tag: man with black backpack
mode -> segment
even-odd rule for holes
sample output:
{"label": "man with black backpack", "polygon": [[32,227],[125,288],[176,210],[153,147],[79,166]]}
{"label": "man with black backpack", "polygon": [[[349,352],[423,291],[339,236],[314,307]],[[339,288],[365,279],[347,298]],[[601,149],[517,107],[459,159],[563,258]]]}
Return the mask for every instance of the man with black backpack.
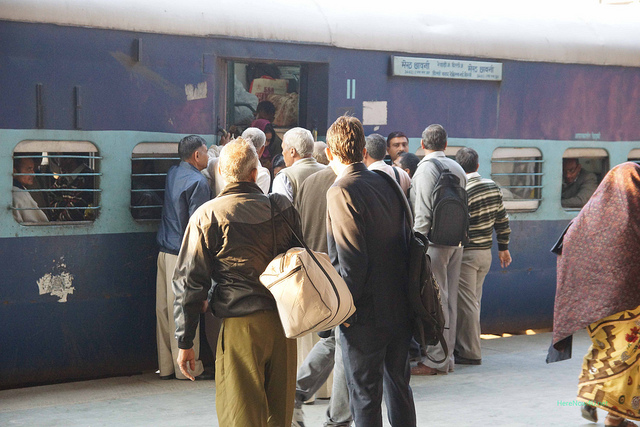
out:
{"label": "man with black backpack", "polygon": [[414,207],[415,217],[414,229],[428,237],[430,244],[428,253],[431,258],[433,273],[440,287],[445,323],[444,335],[449,352],[444,362],[437,364],[428,359],[442,360],[445,355],[441,345],[427,347],[429,358],[412,369],[413,375],[428,375],[445,374],[454,370],[453,350],[455,346],[458,288],[463,249],[468,240],[468,229],[469,221],[466,191],[466,174],[458,163],[446,157],[444,151],[447,145],[447,133],[441,125],[434,124],[427,127],[422,134],[421,145],[426,154],[419,164],[412,179],[411,200]]}

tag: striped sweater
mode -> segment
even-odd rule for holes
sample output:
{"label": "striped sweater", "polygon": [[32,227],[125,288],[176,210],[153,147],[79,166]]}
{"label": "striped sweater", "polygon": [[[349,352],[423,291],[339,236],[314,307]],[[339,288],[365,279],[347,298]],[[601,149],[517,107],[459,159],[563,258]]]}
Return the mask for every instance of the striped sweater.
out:
{"label": "striped sweater", "polygon": [[494,181],[488,179],[484,179],[476,172],[467,174],[467,182],[466,189],[468,197],[469,213],[470,217],[469,236],[469,243],[464,247],[467,249],[491,249],[493,228],[497,235],[498,247],[500,251],[507,250],[511,231],[509,225],[509,220],[508,215],[503,204],[501,191]]}

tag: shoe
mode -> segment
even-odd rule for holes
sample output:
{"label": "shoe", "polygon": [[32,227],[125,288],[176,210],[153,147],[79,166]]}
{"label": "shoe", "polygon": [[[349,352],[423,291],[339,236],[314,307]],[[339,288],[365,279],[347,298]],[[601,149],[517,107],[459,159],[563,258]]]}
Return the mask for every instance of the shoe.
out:
{"label": "shoe", "polygon": [[196,381],[211,380],[215,380],[215,374],[213,373],[208,372],[204,371],[204,372],[197,376],[195,378]]}
{"label": "shoe", "polygon": [[581,408],[581,414],[583,418],[594,423],[598,421],[598,419],[596,407],[593,406],[585,403]]}
{"label": "shoe", "polygon": [[426,365],[421,362],[419,362],[416,366],[411,368],[411,375],[429,376],[434,375],[447,375],[448,373],[447,371],[443,371],[430,367]]}
{"label": "shoe", "polygon": [[293,417],[291,426],[294,427],[305,427],[304,420],[304,415],[303,411],[301,407],[294,407]]}
{"label": "shoe", "polygon": [[172,374],[163,376],[160,376],[160,379],[163,380],[169,380],[177,378],[173,372]]}
{"label": "shoe", "polygon": [[482,362],[481,359],[470,359],[462,357],[463,356],[454,355],[455,363],[455,364],[468,365],[481,365]]}

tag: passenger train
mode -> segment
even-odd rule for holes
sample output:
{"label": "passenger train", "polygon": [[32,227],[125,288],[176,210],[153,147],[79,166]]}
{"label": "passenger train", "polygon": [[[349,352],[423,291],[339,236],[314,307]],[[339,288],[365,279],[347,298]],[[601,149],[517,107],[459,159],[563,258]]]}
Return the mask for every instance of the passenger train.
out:
{"label": "passenger train", "polygon": [[[0,8],[0,169],[5,177],[0,180],[0,338],[0,388],[120,375],[157,368],[155,332],[156,233],[166,170],[176,161],[177,141],[187,134],[202,134],[211,146],[217,144],[221,130],[239,131],[252,120],[258,100],[270,100],[278,107],[274,125],[280,134],[293,125],[312,129],[322,139],[329,125],[342,113],[360,117],[367,134],[402,131],[409,135],[411,152],[418,151],[422,129],[432,123],[441,123],[449,133],[449,156],[464,145],[480,152],[480,173],[502,185],[513,231],[510,247],[514,262],[505,270],[495,261],[483,287],[482,331],[496,333],[551,327],[555,287],[555,259],[549,249],[576,211],[561,208],[562,157],[579,158],[583,167],[601,176],[615,164],[640,159],[640,14],[639,4],[609,5],[593,1],[520,2],[455,0],[448,2],[291,1],[105,0],[4,0]],[[33,178],[25,188],[38,207],[16,206],[13,181],[22,177]],[[42,210],[48,222],[15,220],[28,211]],[[13,170],[15,165],[33,164],[32,171]]]}

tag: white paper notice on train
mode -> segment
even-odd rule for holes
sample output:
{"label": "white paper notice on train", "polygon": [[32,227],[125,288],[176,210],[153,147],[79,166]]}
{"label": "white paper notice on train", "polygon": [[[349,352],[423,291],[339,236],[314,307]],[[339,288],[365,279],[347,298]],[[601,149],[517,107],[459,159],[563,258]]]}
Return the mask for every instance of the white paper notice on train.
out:
{"label": "white paper notice on train", "polygon": [[392,75],[396,76],[440,78],[472,80],[502,81],[502,63],[494,62],[487,62],[445,59],[408,57],[400,56],[391,56],[392,64]]}

